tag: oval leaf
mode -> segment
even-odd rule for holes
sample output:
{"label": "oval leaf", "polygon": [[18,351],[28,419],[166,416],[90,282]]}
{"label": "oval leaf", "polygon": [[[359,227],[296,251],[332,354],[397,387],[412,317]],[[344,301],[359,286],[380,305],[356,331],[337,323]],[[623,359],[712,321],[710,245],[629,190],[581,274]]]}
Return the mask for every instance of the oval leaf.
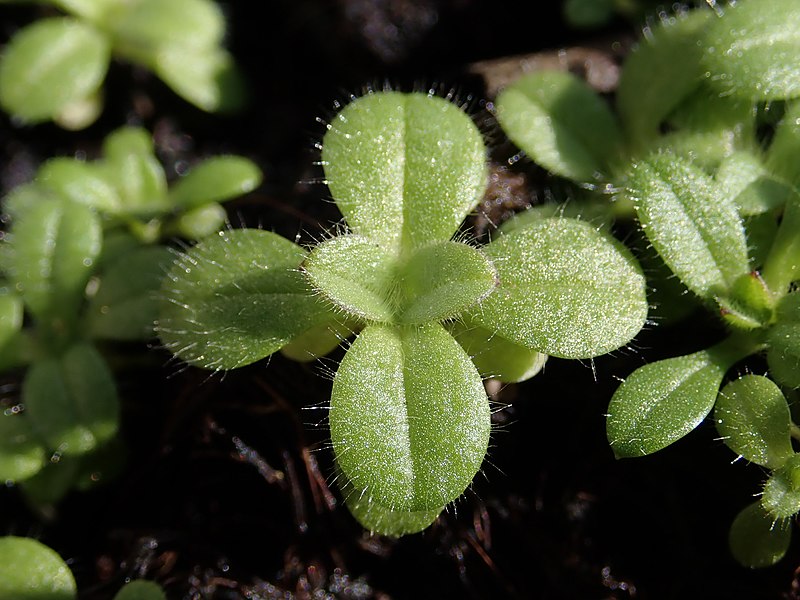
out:
{"label": "oval leaf", "polygon": [[0,537],[0,562],[2,573],[0,580],[0,598],[23,600],[74,600],[77,596],[75,579],[68,566],[55,551],[36,540],[11,536]]}
{"label": "oval leaf", "polygon": [[476,206],[486,186],[487,174],[483,141],[480,133],[467,115],[454,104],[444,99],[425,95],[386,92],[369,94],[353,101],[334,118],[323,140],[322,158],[330,190],[352,231],[380,240],[384,245],[413,247],[449,239],[469,212]]}
{"label": "oval leaf", "polygon": [[110,50],[108,40],[91,26],[71,18],[54,18],[41,20],[21,30],[9,43],[0,62],[0,103],[6,111],[27,122],[36,122],[51,119],[69,104],[88,97],[99,87],[105,76],[110,58]]}
{"label": "oval leaf", "polygon": [[119,402],[113,377],[105,361],[93,346],[87,343],[75,343],[61,357],[42,360],[33,364],[27,372],[23,383],[22,400],[27,415],[33,428],[53,449],[65,454],[84,454],[111,438],[117,432],[119,417]]}
{"label": "oval leaf", "polygon": [[11,265],[12,269],[11,275],[27,306],[33,315],[40,319],[59,317],[68,321],[74,320],[83,299],[85,287],[100,253],[102,242],[102,229],[98,216],[89,208],[83,205],[52,200],[48,200],[25,212],[13,228]]}
{"label": "oval leaf", "polygon": [[45,465],[47,457],[45,449],[40,439],[32,429],[28,416],[13,407],[9,407],[0,412],[0,481],[9,482],[21,481],[30,478],[42,469]]}
{"label": "oval leaf", "polygon": [[693,430],[704,420],[714,405],[725,372],[738,360],[749,354],[753,349],[740,349],[723,344],[719,346],[689,355],[672,358],[645,365],[635,371],[621,384],[610,401],[607,420],[607,438],[617,458],[641,456],[651,454],[668,446]]}
{"label": "oval leaf", "polygon": [[749,271],[747,244],[742,223],[735,205],[701,170],[677,156],[662,154],[635,163],[628,179],[628,194],[634,202],[639,220],[645,233],[664,261],[689,289],[707,300],[715,295],[724,295],[736,279]]}
{"label": "oval leaf", "polygon": [[374,325],[363,330],[345,356],[334,379],[330,415],[331,436],[337,461],[358,494],[393,511],[427,511],[438,510],[462,494],[480,467],[487,449],[490,427],[489,404],[479,374],[455,340],[438,323],[420,327],[396,328]]}
{"label": "oval leaf", "polygon": [[143,580],[135,580],[123,586],[118,593],[114,596],[114,600],[166,600],[166,595],[160,586],[154,582]]}
{"label": "oval leaf", "polygon": [[471,320],[511,341],[545,354],[568,358],[588,358],[609,352],[626,344],[636,335],[644,324],[647,314],[645,279],[635,259],[624,246],[612,238],[595,230],[587,223],[571,219],[542,219],[531,223],[528,227],[503,235],[485,247],[486,253],[496,266],[500,282],[499,287],[468,315]]}
{"label": "oval leaf", "polygon": [[621,138],[618,124],[606,103],[585,83],[569,72],[555,71],[539,71],[527,75],[499,93],[496,104],[498,119],[509,138],[536,162],[554,173],[579,182],[592,181],[606,177],[609,171],[610,163],[620,155]]}
{"label": "oval leaf", "polygon": [[800,512],[800,454],[796,454],[791,457],[778,469],[772,472],[765,485],[761,500],[761,505],[774,520],[787,519]]}
{"label": "oval leaf", "polygon": [[724,13],[720,18],[711,20],[703,38],[705,49],[702,58],[703,67],[708,71],[708,82],[724,94],[732,94],[758,100],[776,100],[800,96],[800,5],[794,0],[771,0],[768,11],[760,2],[743,2],[724,8]]}
{"label": "oval leaf", "polygon": [[116,190],[105,180],[94,166],[75,159],[65,158],[56,158],[48,161],[41,166],[37,174],[37,183],[59,194],[62,198],[77,203],[84,204],[102,212],[113,214],[120,209],[120,199]]}
{"label": "oval leaf", "polygon": [[790,413],[786,399],[778,387],[766,377],[747,375],[726,385],[721,391],[714,410],[714,417],[718,432],[728,447],[751,462],[773,469],[780,467],[793,453],[790,434]]}
{"label": "oval leaf", "polygon": [[776,520],[765,512],[759,501],[743,509],[734,520],[729,533],[729,544],[734,558],[743,565],[750,568],[759,568],[771,566],[776,563],[785,555],[790,543],[792,526],[789,522]]}
{"label": "oval leaf", "polygon": [[172,204],[183,207],[196,207],[213,202],[219,202],[248,193],[254,189],[260,184],[262,176],[258,167],[251,161],[245,158],[237,156],[220,156],[208,159],[194,167],[171,187],[169,193]]}
{"label": "oval leaf", "polygon": [[301,247],[273,233],[246,229],[221,233],[203,241],[178,257],[164,281],[159,321],[157,329],[164,345],[182,359],[194,365],[215,370],[236,368],[257,361],[276,351],[297,336],[330,318],[329,312],[313,295],[298,267],[307,255]]}
{"label": "oval leaf", "polygon": [[768,331],[767,346],[767,360],[771,374],[781,383],[793,388],[800,388],[800,293],[794,292],[785,296],[780,302],[777,312],[777,323]]}
{"label": "oval leaf", "polygon": [[497,282],[497,274],[495,268],[482,251],[462,243],[452,242],[443,242],[421,248],[413,254],[400,271],[398,287],[400,302],[398,321],[403,324],[421,324],[455,317],[469,307],[478,303],[495,289]]}

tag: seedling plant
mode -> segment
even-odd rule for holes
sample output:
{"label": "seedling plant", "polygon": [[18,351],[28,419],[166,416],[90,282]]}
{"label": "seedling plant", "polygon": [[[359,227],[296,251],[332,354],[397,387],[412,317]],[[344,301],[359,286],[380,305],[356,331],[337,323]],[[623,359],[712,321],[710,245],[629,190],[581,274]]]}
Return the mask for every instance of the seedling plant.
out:
{"label": "seedling plant", "polygon": [[[691,354],[644,365],[627,378],[613,396],[608,410],[607,431],[610,444],[618,458],[649,455],[681,439],[712,414],[721,438],[737,455],[770,471],[759,500],[742,511],[732,525],[730,541],[734,556],[748,566],[765,566],[778,561],[788,548],[791,518],[800,511],[800,460],[791,443],[800,430],[792,421],[784,391],[800,388],[800,295],[794,289],[800,274],[800,105],[796,99],[800,94],[800,5],[790,0],[773,0],[768,7],[747,1],[714,10],[694,10],[652,28],[623,66],[616,98],[616,116],[600,97],[570,73],[537,72],[506,88],[497,99],[498,118],[510,137],[539,165],[578,184],[575,202],[565,207],[608,223],[635,217],[643,235],[637,251],[651,273],[652,296],[665,318],[684,312],[686,291],[720,318],[728,334],[719,343]],[[737,363],[756,354],[765,355],[769,377],[750,373],[726,383],[726,376]],[[538,208],[505,225],[508,231],[538,220],[547,209]],[[670,272],[684,285],[681,293],[664,276]]]}
{"label": "seedling plant", "polygon": [[329,415],[330,433],[338,471],[337,482],[353,515],[368,529],[394,536],[424,529],[469,486],[486,456],[491,427],[491,409],[481,378],[489,376],[515,381],[530,377],[542,366],[544,355],[587,359],[626,345],[644,324],[647,312],[644,277],[632,254],[620,243],[579,219],[541,219],[478,248],[459,227],[481,198],[487,181],[485,149],[480,131],[456,104],[432,94],[382,91],[354,99],[333,118],[322,142],[322,160],[329,189],[344,218],[332,234],[309,250],[268,231],[248,229],[223,232],[197,244],[177,260],[167,276],[158,330],[164,344],[187,363],[214,370],[234,369],[279,351],[306,360],[322,355],[343,343],[347,350],[334,376]]}

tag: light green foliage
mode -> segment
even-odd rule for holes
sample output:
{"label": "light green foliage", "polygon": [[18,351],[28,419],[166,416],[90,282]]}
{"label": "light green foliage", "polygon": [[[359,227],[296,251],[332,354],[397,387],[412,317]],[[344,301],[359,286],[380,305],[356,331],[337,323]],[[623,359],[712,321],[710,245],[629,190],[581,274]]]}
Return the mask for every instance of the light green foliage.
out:
{"label": "light green foliage", "polygon": [[38,361],[27,371],[23,385],[22,402],[33,429],[50,447],[66,454],[84,454],[110,439],[117,431],[119,416],[119,402],[113,378],[103,358],[91,344],[77,342],[61,356]]}
{"label": "light green foliage", "polygon": [[633,199],[642,228],[663,260],[688,288],[704,299],[726,294],[735,280],[749,270],[747,243],[741,221],[735,206],[700,169],[673,155],[659,154],[634,163],[628,179],[628,195]]}
{"label": "light green foliage", "polygon": [[526,76],[503,90],[497,99],[497,116],[510,139],[541,165],[554,173],[579,182],[593,181],[604,178],[609,172],[610,167],[620,154],[621,138],[618,124],[608,107],[584,82],[568,72],[552,71],[539,71]]}
{"label": "light green foliage", "polygon": [[784,297],[778,308],[777,323],[768,331],[768,343],[767,360],[771,374],[781,383],[792,388],[800,388],[800,293],[794,292]]}
{"label": "light green foliage", "polygon": [[372,325],[362,331],[344,358],[334,379],[330,415],[331,436],[339,465],[356,490],[362,491],[371,501],[394,510],[425,511],[439,508],[456,499],[465,489],[480,466],[488,445],[490,425],[489,405],[478,372],[456,341],[438,324],[417,327],[397,328]]}
{"label": "light green foliage", "polygon": [[776,520],[789,518],[800,511],[800,454],[794,454],[779,468],[773,471],[765,485],[761,501],[762,506],[772,518]]}
{"label": "light green foliage", "polygon": [[476,205],[486,185],[485,149],[480,133],[467,116],[444,99],[424,95],[388,92],[368,95],[347,106],[333,120],[323,143],[322,157],[329,188],[350,228],[355,232],[380,241],[387,250],[396,250],[402,245],[409,249],[437,240],[448,240],[467,215]]}
{"label": "light green foliage", "polygon": [[773,172],[795,186],[800,185],[800,166],[798,166],[800,153],[800,102],[796,101],[788,106],[783,118],[775,130],[775,134],[767,155],[767,164]]}
{"label": "light green foliage", "polygon": [[0,598],[7,600],[74,600],[77,596],[75,579],[67,565],[55,551],[33,539],[8,536],[0,538]]}
{"label": "light green foliage", "polygon": [[714,416],[717,429],[727,446],[747,460],[772,469],[779,468],[793,453],[790,436],[790,414],[786,399],[778,387],[766,377],[751,375],[747,375],[726,385],[721,391],[715,406]]}
{"label": "light green foliage", "polygon": [[532,223],[528,227],[499,237],[486,247],[486,252],[497,268],[500,284],[496,291],[470,313],[470,319],[488,329],[499,332],[506,339],[546,354],[567,358],[585,358],[610,352],[627,343],[643,326],[647,312],[644,276],[634,258],[622,245],[583,222],[569,219],[543,219]]}
{"label": "light green foliage", "polygon": [[[467,353],[441,322],[469,320],[468,330],[495,341],[470,353],[486,355],[475,359],[487,372],[520,381],[540,370],[546,350],[564,356],[591,357],[627,344],[643,325],[647,309],[642,272],[625,248],[587,224],[572,220],[548,219],[525,226],[479,249],[451,239],[464,218],[477,204],[486,182],[485,152],[479,131],[464,113],[448,101],[422,94],[371,93],[347,106],[333,120],[323,141],[323,163],[330,188],[351,232],[320,242],[309,254],[291,242],[261,231],[234,231],[196,245],[175,263],[165,284],[160,326],[162,341],[182,359],[207,368],[234,368],[283,348],[287,355],[307,360],[336,346],[343,338],[360,329],[335,375],[329,417],[331,436],[347,506],[366,528],[394,536],[421,530],[464,491],[481,466],[489,441],[490,408],[480,375]],[[462,341],[469,348],[477,338],[465,332]]]}
{"label": "light green foliage", "polygon": [[208,203],[217,202],[248,193],[255,189],[261,182],[261,171],[250,161],[238,156],[220,156],[207,159],[192,169],[172,186],[169,191],[169,197],[173,205],[183,207],[197,207]]}
{"label": "light green foliage", "polygon": [[54,5],[74,16],[44,19],[25,28],[12,38],[0,62],[0,106],[24,123],[34,123],[53,119],[66,128],[80,129],[91,124],[102,110],[101,85],[113,55],[142,65],[152,70],[179,95],[201,109],[212,112],[237,109],[243,101],[244,89],[231,55],[221,47],[225,26],[223,14],[213,0],[125,0],[40,0]]}
{"label": "light green foliage", "polygon": [[733,556],[742,564],[751,568],[760,568],[770,566],[778,562],[785,554],[788,549],[791,538],[791,524],[785,521],[775,519],[766,513],[760,502],[756,502],[743,509],[734,520],[730,530],[729,543]]}
{"label": "light green foliage", "polygon": [[697,45],[698,37],[711,15],[711,11],[696,10],[673,23],[657,25],[639,44],[626,60],[621,73],[616,99],[619,114],[628,137],[637,148],[647,147],[656,136],[662,123],[682,101],[692,94],[700,85],[702,74],[698,63],[703,49]]}
{"label": "light green foliage", "polygon": [[633,372],[620,386],[612,397],[608,410],[607,435],[613,451],[618,458],[648,455],[668,446],[693,430],[704,420],[714,405],[720,385],[727,370],[738,360],[752,352],[752,348],[739,348],[728,342],[707,350],[700,351],[690,355],[667,359],[646,365]]}
{"label": "light green foliage", "polygon": [[102,34],[92,26],[70,18],[53,18],[40,21],[20,31],[9,44],[0,63],[0,106],[24,122],[33,123],[56,118],[72,104],[84,100],[96,92],[105,77],[110,57],[109,43]]}
{"label": "light green foliage", "polygon": [[793,0],[770,0],[768,7],[762,2],[750,0],[725,8],[722,18],[713,19],[704,35],[702,63],[707,70],[708,83],[725,94],[731,94],[757,100],[773,100],[797,97],[800,93],[800,4]]}
{"label": "light green foliage", "polygon": [[257,230],[240,230],[221,233],[197,245],[179,257],[166,277],[158,331],[163,343],[183,360],[210,369],[232,369],[254,362],[278,350],[292,339],[330,317],[328,311],[312,294],[299,268],[307,253],[299,246],[273,233]]}
{"label": "light green foliage", "polygon": [[23,321],[23,304],[22,299],[17,295],[13,294],[7,293],[0,293],[0,348],[4,346],[20,331]]}
{"label": "light green foliage", "polygon": [[717,298],[721,316],[726,323],[740,330],[756,330],[770,325],[774,315],[774,298],[772,293],[767,287],[764,281],[757,272],[742,274],[733,284],[727,297],[721,297]]}
{"label": "light green foliage", "polygon": [[741,151],[731,155],[723,161],[716,172],[715,179],[724,191],[728,198],[731,198],[742,216],[751,216],[763,214],[783,207],[793,192],[790,186],[770,176],[761,159],[753,153]]}

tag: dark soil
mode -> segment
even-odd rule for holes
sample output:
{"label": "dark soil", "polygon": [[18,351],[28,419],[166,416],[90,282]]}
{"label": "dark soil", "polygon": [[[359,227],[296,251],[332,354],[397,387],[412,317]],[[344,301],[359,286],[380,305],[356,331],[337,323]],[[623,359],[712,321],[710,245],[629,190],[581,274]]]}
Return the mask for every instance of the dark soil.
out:
{"label": "dark soil", "polygon": [[[42,521],[28,509],[14,487],[0,491],[3,533],[39,537],[71,562],[84,600],[110,598],[127,577],[148,577],[162,583],[171,598],[329,598],[736,599],[799,598],[800,548],[793,544],[787,558],[776,567],[753,572],[736,565],[727,549],[727,528],[737,512],[752,500],[765,475],[757,467],[735,462],[709,422],[675,446],[646,459],[615,461],[605,437],[604,412],[618,380],[643,362],[703,348],[719,334],[710,319],[701,316],[671,327],[657,326],[642,333],[631,348],[586,364],[551,359],[544,373],[528,383],[501,389],[496,395],[495,431],[485,467],[465,496],[424,533],[396,540],[366,534],[351,517],[328,484],[333,470],[324,412],[338,355],[307,366],[278,357],[220,377],[170,363],[167,354],[154,348],[150,365],[118,372],[124,403],[123,437],[131,450],[124,473],[91,493],[69,495],[59,507],[55,519]],[[186,105],[150,74],[116,63],[106,84],[107,107],[100,121],[82,133],[66,133],[50,125],[17,129],[4,116],[0,122],[0,168],[2,192],[31,176],[40,161],[55,154],[95,154],[104,135],[123,123],[142,124],[155,132],[159,153],[172,176],[206,155],[227,152],[249,155],[265,170],[265,183],[257,192],[230,205],[231,222],[272,229],[291,238],[311,241],[340,218],[319,178],[314,147],[336,100],[360,93],[366,86],[456,90],[485,128],[495,163],[492,190],[471,225],[479,236],[513,211],[562,193],[563,187],[524,160],[508,165],[516,150],[503,138],[485,108],[487,82],[468,67],[475,62],[585,43],[588,33],[569,30],[561,20],[559,3],[524,3],[508,0],[228,0],[229,42],[251,85],[252,101],[245,113],[227,118],[207,115]],[[637,32],[620,20],[589,36],[597,47],[622,49]],[[45,11],[32,6],[2,7],[1,39]],[[11,377],[3,392],[13,395],[19,384]],[[109,349],[137,356],[141,348]]]}

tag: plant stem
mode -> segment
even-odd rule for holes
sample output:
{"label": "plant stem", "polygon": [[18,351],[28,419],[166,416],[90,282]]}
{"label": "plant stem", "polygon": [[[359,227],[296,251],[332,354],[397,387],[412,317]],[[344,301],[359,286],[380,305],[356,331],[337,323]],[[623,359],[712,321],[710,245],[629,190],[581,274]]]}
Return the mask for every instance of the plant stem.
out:
{"label": "plant stem", "polygon": [[791,422],[790,427],[790,436],[796,440],[800,441],[800,427],[793,422]]}

